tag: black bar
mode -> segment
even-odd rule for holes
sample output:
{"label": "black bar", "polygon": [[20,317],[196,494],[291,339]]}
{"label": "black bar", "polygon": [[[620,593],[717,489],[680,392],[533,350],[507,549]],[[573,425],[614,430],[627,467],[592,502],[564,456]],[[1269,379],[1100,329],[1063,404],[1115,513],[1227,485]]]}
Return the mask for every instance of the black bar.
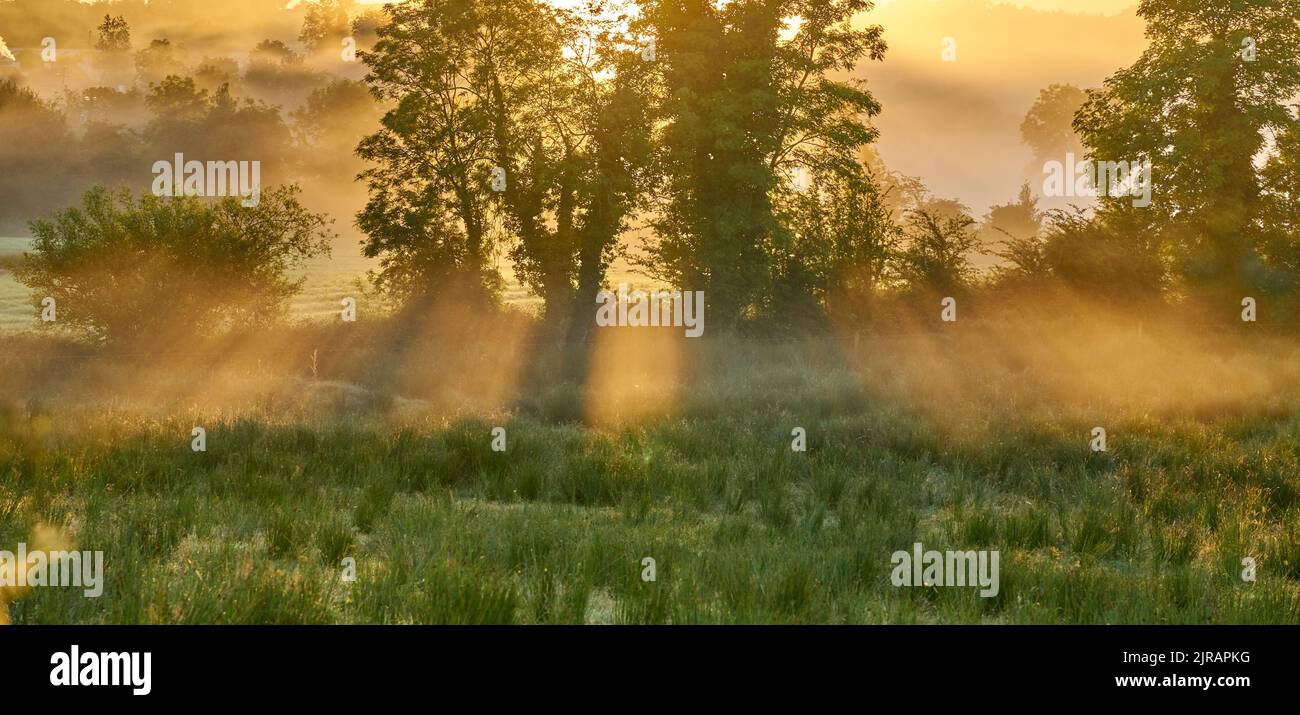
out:
{"label": "black bar", "polygon": [[[775,694],[865,698],[893,692],[918,706],[956,701],[988,705],[1042,696],[1064,707],[1073,697],[1126,701],[1285,697],[1295,688],[1297,627],[1266,626],[1052,626],[674,627],[202,626],[38,626],[0,629],[0,677],[7,695],[24,694],[50,704],[68,699],[185,702],[246,706],[252,698],[282,698],[292,702],[388,701],[394,697],[440,698],[447,709],[462,696],[494,703],[504,698],[586,701],[599,689],[669,705],[664,696],[684,697],[701,689],[725,700],[760,701]],[[136,696],[131,687],[51,685],[51,656],[75,645],[81,653],[150,652],[150,694]],[[1115,680],[1125,676],[1243,678],[1249,681],[1156,684],[1120,687]],[[1165,654],[1152,666],[1128,654]],[[1174,652],[1185,654],[1185,662],[1170,662]],[[1224,654],[1204,663],[1204,653]]]}

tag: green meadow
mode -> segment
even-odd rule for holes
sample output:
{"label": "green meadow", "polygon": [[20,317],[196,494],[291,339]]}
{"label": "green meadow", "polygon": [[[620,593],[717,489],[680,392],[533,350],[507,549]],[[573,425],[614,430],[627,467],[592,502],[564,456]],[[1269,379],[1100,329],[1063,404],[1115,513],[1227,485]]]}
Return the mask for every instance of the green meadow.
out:
{"label": "green meadow", "polygon": [[[491,344],[480,351],[435,340],[408,354],[404,374],[422,365],[423,384],[367,379],[383,341],[373,335],[352,337],[361,355],[308,349],[315,342],[342,341],[340,330],[315,329],[263,354],[227,350],[219,363],[134,363],[42,338],[13,346],[42,359],[8,361],[2,384],[10,399],[0,436],[0,545],[23,541],[39,525],[53,525],[81,549],[105,552],[105,594],[92,600],[74,588],[38,588],[9,607],[14,623],[1289,623],[1300,621],[1300,364],[1294,339],[1072,327],[969,326],[950,330],[781,342],[661,338],[656,345],[594,346],[615,356],[616,380],[603,379],[600,355],[592,355],[585,380],[570,379],[536,346]],[[996,549],[1001,555],[999,594],[982,599],[973,587],[893,587],[890,556],[920,541],[928,549]],[[1096,425],[1108,432],[1105,453],[1089,448]],[[193,427],[206,429],[206,452],[191,450]],[[807,451],[792,450],[793,428],[806,429]],[[493,428],[505,428],[505,451],[492,450]],[[1242,580],[1244,558],[1256,560],[1255,581]],[[655,559],[654,581],[643,578],[645,558]],[[355,562],[355,580],[343,579],[348,558]]]}

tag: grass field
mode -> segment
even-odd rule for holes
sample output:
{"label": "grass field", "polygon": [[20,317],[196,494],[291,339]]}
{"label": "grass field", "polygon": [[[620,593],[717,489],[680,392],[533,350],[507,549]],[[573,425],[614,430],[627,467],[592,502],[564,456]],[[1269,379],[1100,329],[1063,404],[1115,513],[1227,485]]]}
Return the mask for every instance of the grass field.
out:
{"label": "grass field", "polygon": [[[2,386],[10,405],[0,439],[0,545],[9,549],[40,524],[54,524],[82,549],[105,551],[106,594],[89,600],[76,589],[40,588],[10,607],[15,623],[621,623],[769,622],[1300,623],[1300,351],[1294,339],[1201,335],[1095,326],[997,328],[972,324],[952,331],[776,343],[606,336],[597,341],[585,384],[561,380],[528,344],[430,344],[412,352],[404,369],[422,371],[425,380],[382,388],[342,360],[300,360],[323,335],[202,366],[147,366],[77,352],[6,364]],[[1000,593],[983,599],[971,588],[891,586],[891,554],[918,541],[934,549],[994,549],[1001,553]],[[1108,451],[1091,452],[1088,435],[1095,425],[1108,430]],[[190,451],[191,428],[207,429],[207,451]],[[791,451],[792,428],[807,429],[808,451]],[[490,449],[494,426],[507,430],[506,452]],[[1241,579],[1245,557],[1258,560],[1257,581]],[[357,580],[343,582],[341,562],[354,557]],[[656,580],[641,579],[645,557],[656,559]]]}

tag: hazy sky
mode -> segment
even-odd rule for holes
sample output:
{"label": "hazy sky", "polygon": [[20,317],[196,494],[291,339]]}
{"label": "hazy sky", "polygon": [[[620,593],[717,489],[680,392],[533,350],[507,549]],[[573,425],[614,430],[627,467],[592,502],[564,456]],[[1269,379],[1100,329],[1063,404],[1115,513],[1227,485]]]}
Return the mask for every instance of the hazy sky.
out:
{"label": "hazy sky", "polygon": [[[1113,14],[1136,6],[1138,0],[989,0],[993,4],[1015,5],[1039,10],[1050,11],[1060,10],[1078,13]],[[882,7],[893,3],[897,0],[876,0],[877,7]]]}
{"label": "hazy sky", "polygon": [[[860,71],[885,109],[876,122],[882,133],[876,148],[891,169],[922,178],[938,197],[962,199],[979,216],[991,205],[1013,199],[1021,182],[1028,179],[1035,190],[1041,187],[1041,167],[1030,166],[1031,152],[1020,142],[1019,125],[1041,89],[1053,83],[1069,83],[1083,88],[1096,87],[1111,73],[1132,63],[1145,48],[1144,27],[1130,2],[1044,0],[991,4],[979,0],[890,0],[864,16],[863,21],[883,25],[889,48],[884,62],[864,64]],[[1062,5],[1097,7],[1126,4],[1129,9],[1112,15],[1058,11]],[[944,62],[942,54],[946,37],[955,41],[956,62]],[[1032,8],[1028,4],[1052,8],[1051,12]]]}
{"label": "hazy sky", "polygon": [[[1062,10],[1074,12],[1104,14],[1112,14],[1136,5],[1136,0],[989,0],[994,4],[1004,4],[1017,5],[1047,11]],[[393,0],[358,0],[362,4],[381,4]],[[877,7],[883,7],[893,3],[897,0],[876,0]]]}

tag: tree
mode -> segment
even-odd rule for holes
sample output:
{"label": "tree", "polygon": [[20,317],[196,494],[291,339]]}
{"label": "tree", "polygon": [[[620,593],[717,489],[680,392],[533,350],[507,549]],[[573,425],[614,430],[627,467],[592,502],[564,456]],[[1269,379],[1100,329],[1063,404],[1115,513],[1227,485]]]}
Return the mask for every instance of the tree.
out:
{"label": "tree", "polygon": [[362,12],[353,18],[350,25],[352,36],[356,38],[358,46],[364,48],[371,48],[378,37],[377,32],[379,27],[387,20],[382,12],[367,10]]}
{"label": "tree", "polygon": [[0,164],[5,168],[0,173],[0,211],[5,219],[26,218],[54,208],[48,201],[51,190],[65,185],[65,173],[74,159],[73,145],[74,137],[67,127],[65,117],[55,106],[44,101],[34,92],[10,80],[0,80],[0,135],[5,139],[0,144]]}
{"label": "tree", "polygon": [[193,78],[170,75],[150,88],[144,102],[152,115],[142,134],[154,157],[170,158],[178,152],[197,160],[240,160],[259,161],[268,171],[261,176],[266,183],[274,183],[290,174],[296,163],[291,132],[277,107],[249,99],[238,101],[231,94],[228,85],[222,84],[212,93],[200,88]]}
{"label": "tree", "polygon": [[99,73],[100,81],[107,86],[127,85],[133,81],[134,70],[131,59],[131,49],[130,28],[124,17],[106,15],[98,27],[98,34],[94,48],[100,52],[91,59]]}
{"label": "tree", "polygon": [[1071,84],[1052,84],[1042,90],[1022,121],[1020,131],[1022,140],[1033,152],[1035,161],[1040,162],[1051,160],[1063,161],[1066,153],[1072,153],[1082,159],[1083,145],[1073,126],[1074,117],[1087,99],[1087,94],[1081,89]]}
{"label": "tree", "polygon": [[376,125],[383,114],[382,107],[377,103],[364,82],[341,79],[336,79],[329,84],[312,92],[308,97],[304,106],[292,114],[298,129],[302,143],[319,150],[324,155],[321,160],[329,162],[337,161],[339,152],[349,153],[355,148],[357,128]]}
{"label": "tree", "polygon": [[207,92],[198,88],[192,78],[175,75],[168,75],[160,82],[152,85],[145,101],[146,107],[155,114],[155,121],[182,122],[196,122],[207,113],[209,106],[209,96]]}
{"label": "tree", "polygon": [[[795,173],[830,169],[847,174],[857,169],[856,152],[876,136],[866,120],[880,109],[860,81],[835,77],[853,71],[861,58],[882,59],[885,47],[880,26],[853,27],[852,18],[873,6],[868,0],[736,0],[722,5],[702,0],[657,0],[645,3],[643,27],[654,34],[663,90],[660,165],[661,187],[657,241],[651,248],[656,272],[674,285],[704,289],[717,325],[728,326],[751,314],[773,279],[777,226],[773,200]],[[787,19],[796,17],[800,22],[787,28]]]}
{"label": "tree", "polygon": [[358,142],[369,130],[378,125],[384,113],[384,109],[371,94],[364,82],[338,79],[325,86],[312,92],[303,107],[293,113],[297,145],[303,149],[302,160],[307,170],[313,175],[337,184],[348,191],[361,190],[354,181],[357,174],[364,170],[365,165],[352,154]]}
{"label": "tree", "polygon": [[[570,321],[570,339],[583,340],[593,322],[592,308],[628,216],[641,194],[642,172],[650,156],[649,72],[637,46],[620,29],[613,11],[628,9],[620,3],[600,3],[581,12],[556,12],[536,2],[519,3],[521,14],[535,17],[531,25],[545,33],[528,41],[535,54],[516,52],[508,64],[496,53],[485,64],[496,165],[504,170],[509,186],[495,197],[506,222],[519,239],[510,252],[517,274],[544,300],[548,325],[558,331],[566,318]],[[535,93],[532,83],[541,76],[549,91]]]}
{"label": "tree", "polygon": [[128,23],[122,15],[114,17],[106,14],[98,29],[98,37],[95,44],[95,49],[106,52],[121,53],[129,51],[131,47],[130,30]]}
{"label": "tree", "polygon": [[994,268],[994,276],[1001,285],[1010,282],[1033,282],[1052,276],[1052,265],[1048,258],[1046,240],[1037,234],[1017,237],[1008,233],[1006,240],[1001,243],[1001,248],[993,253],[1005,263]]}
{"label": "tree", "polygon": [[281,187],[264,192],[256,208],[243,207],[238,196],[209,201],[193,197],[162,198],[147,194],[135,198],[125,189],[113,193],[99,186],[85,194],[80,207],[67,208],[52,219],[32,222],[32,249],[15,273],[18,280],[33,290],[33,301],[37,306],[46,296],[55,298],[60,323],[82,330],[98,340],[116,343],[150,341],[200,334],[230,326],[264,322],[282,315],[288,298],[298,290],[302,281],[287,277],[307,258],[328,252],[330,234],[325,217],[306,211],[297,200],[297,187]]}
{"label": "tree", "polygon": [[1092,217],[1077,207],[1069,211],[1059,209],[1048,212],[1042,252],[1051,273],[1082,295],[1107,300],[1119,301],[1155,299],[1164,286],[1166,270],[1158,237],[1142,229],[1148,219],[1144,209],[1121,205]]}
{"label": "tree", "polygon": [[947,216],[925,209],[916,209],[909,214],[906,230],[907,243],[900,257],[899,272],[910,287],[947,296],[963,291],[969,286],[974,276],[974,270],[969,261],[969,255],[979,243],[972,228],[976,221],[968,215]]}
{"label": "tree", "polygon": [[175,49],[167,38],[151,40],[150,45],[136,53],[135,62],[137,76],[145,86],[158,82],[169,74],[173,74],[176,67],[180,64]]}
{"label": "tree", "polygon": [[1268,286],[1278,291],[1290,291],[1295,298],[1300,296],[1300,260],[1300,127],[1294,127],[1276,138],[1276,147],[1261,171],[1264,229],[1260,250],[1266,263],[1271,269],[1267,282]]}
{"label": "tree", "polygon": [[380,130],[360,141],[356,154],[375,165],[361,174],[369,189],[368,203],[356,220],[367,236],[363,252],[382,261],[375,281],[381,289],[404,296],[425,298],[460,290],[473,302],[493,301],[501,279],[487,261],[490,252],[489,219],[494,164],[486,90],[476,69],[485,52],[491,52],[502,35],[483,31],[483,8],[474,0],[426,1],[389,7],[389,22],[377,30],[379,39],[372,51],[361,54],[369,69],[366,81],[375,97],[394,106],[383,117]]}
{"label": "tree", "polygon": [[[475,8],[480,28],[475,73],[483,91],[481,105],[488,123],[484,134],[497,178],[504,182],[504,189],[490,195],[517,241],[511,248],[510,257],[521,280],[543,299],[549,323],[566,316],[572,294],[575,270],[577,193],[583,170],[578,144],[583,141],[582,127],[576,126],[581,78],[563,60],[564,47],[571,46],[577,28],[562,14],[532,0],[512,0]],[[547,89],[539,94],[534,87],[539,84]]]}
{"label": "tree", "polygon": [[547,323],[559,330],[578,294],[589,294],[588,318],[617,237],[638,194],[637,169],[646,153],[649,118],[642,88],[646,76],[601,10],[586,15],[561,11],[537,0],[430,0],[389,8],[389,22],[379,28],[375,49],[362,55],[371,70],[367,80],[376,96],[396,106],[384,116],[381,130],[362,141],[357,153],[377,165],[364,173],[371,197],[358,222],[369,236],[366,251],[383,258],[380,283],[403,292],[437,293],[447,285],[477,284],[480,294],[490,295],[499,280],[487,261],[493,239],[488,227],[497,222],[515,238],[509,252],[519,278],[544,300]]}
{"label": "tree", "polygon": [[239,76],[239,64],[233,59],[226,57],[211,58],[206,56],[195,68],[193,75],[196,85],[199,89],[212,93],[219,89],[222,85],[231,86]]}
{"label": "tree", "polygon": [[985,217],[980,227],[979,238],[986,251],[1004,262],[992,269],[995,282],[1001,285],[1016,284],[1032,284],[1051,275],[1051,267],[1046,255],[1046,242],[1041,234],[1044,215],[1039,210],[1029,185],[1024,183],[1015,201],[993,206]]}
{"label": "tree", "polygon": [[[1149,46],[1137,62],[1106,79],[1103,89],[1091,91],[1075,122],[1093,159],[1116,161],[1149,158],[1154,164],[1154,201],[1142,216],[1129,215],[1123,220],[1145,234],[1159,234],[1177,258],[1183,276],[1193,285],[1217,295],[1216,304],[1235,306],[1234,296],[1251,283],[1265,216],[1260,177],[1253,161],[1263,148],[1266,134],[1286,132],[1298,122],[1287,106],[1300,90],[1300,37],[1295,20],[1300,14],[1300,0],[1142,0],[1137,13],[1146,20]],[[1102,198],[1102,213],[1124,211],[1125,198]]]}
{"label": "tree", "polygon": [[266,39],[259,42],[250,53],[250,62],[263,62],[282,65],[291,65],[299,62],[303,59],[282,41]]}
{"label": "tree", "polygon": [[301,44],[311,52],[326,50],[338,50],[341,40],[350,35],[350,24],[346,9],[336,0],[320,0],[308,7],[298,39]]}
{"label": "tree", "polygon": [[263,181],[269,183],[287,181],[297,167],[298,158],[295,154],[291,131],[281,114],[278,106],[246,98],[241,101],[232,96],[227,86],[221,86],[212,96],[209,108],[202,121],[203,151],[206,156],[226,160],[237,159],[261,161],[264,166]]}
{"label": "tree", "polygon": [[784,193],[778,205],[778,220],[783,229],[778,235],[773,290],[766,298],[763,314],[780,322],[814,324],[827,313],[838,319],[864,318],[862,311],[889,279],[892,264],[896,257],[901,234],[885,196],[865,166],[852,173],[824,168],[813,174],[806,189]]}
{"label": "tree", "polygon": [[243,74],[243,93],[264,101],[283,106],[300,104],[311,91],[327,83],[327,75],[314,70],[303,62],[303,57],[279,40],[262,40],[250,54],[248,64]]}
{"label": "tree", "polygon": [[143,136],[155,155],[161,158],[170,157],[179,152],[190,155],[193,159],[225,158],[209,154],[208,137],[203,130],[212,106],[211,97],[206,90],[199,89],[192,78],[170,75],[160,82],[151,86],[144,103],[152,115],[143,132]]}
{"label": "tree", "polygon": [[1005,204],[994,205],[984,218],[980,227],[979,236],[982,243],[989,245],[1000,242],[1007,237],[1022,239],[1030,238],[1040,233],[1043,217],[1037,206],[1037,200],[1027,182],[1021,186],[1016,200]]}

